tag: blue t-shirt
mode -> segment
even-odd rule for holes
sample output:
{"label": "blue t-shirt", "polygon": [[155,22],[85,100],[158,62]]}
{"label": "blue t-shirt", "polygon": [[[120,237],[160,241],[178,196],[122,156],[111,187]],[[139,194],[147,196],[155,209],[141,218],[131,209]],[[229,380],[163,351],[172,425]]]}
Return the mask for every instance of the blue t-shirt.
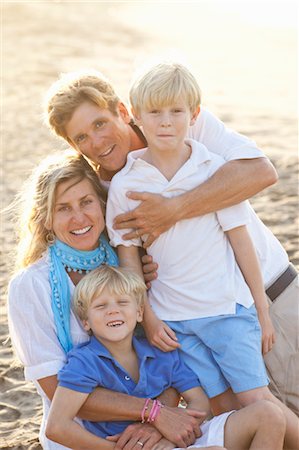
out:
{"label": "blue t-shirt", "polygon": [[[155,398],[171,386],[181,393],[187,390],[200,385],[198,378],[181,360],[177,350],[165,353],[150,345],[146,339],[133,338],[133,345],[139,360],[139,380],[137,384],[132,380],[130,376],[112,356],[109,351],[93,336],[90,341],[71,350],[68,354],[68,362],[58,374],[59,385],[79,392],[90,393],[97,387],[103,387],[115,391],[131,395],[136,397]],[[122,432],[131,422],[126,421],[112,422],[94,422],[84,421],[85,428],[97,436],[104,437]]]}

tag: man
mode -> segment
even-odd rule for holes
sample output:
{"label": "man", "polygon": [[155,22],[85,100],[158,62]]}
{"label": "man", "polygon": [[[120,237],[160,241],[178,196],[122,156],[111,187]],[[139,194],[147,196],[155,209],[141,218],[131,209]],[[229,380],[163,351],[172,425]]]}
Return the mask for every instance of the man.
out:
{"label": "man", "polygon": [[[137,208],[115,219],[115,228],[130,229],[126,236],[128,240],[143,234],[149,235],[143,247],[148,247],[161,234],[180,220],[216,211],[240,202],[247,199],[276,182],[277,176],[273,166],[251,140],[226,128],[223,123],[206,110],[201,110],[196,122],[190,130],[188,136],[201,142],[211,151],[222,155],[227,162],[208,180],[196,188],[181,195],[171,198],[149,193],[127,193],[130,198],[136,200]],[[71,146],[84,155],[97,171],[102,184],[108,189],[110,180],[125,164],[128,152],[146,146],[146,141],[141,131],[134,123],[126,107],[120,100],[110,83],[100,74],[96,72],[68,74],[60,78],[49,90],[47,101],[47,120],[52,130],[59,136],[63,137]],[[299,362],[298,350],[293,344],[296,338],[297,317],[294,313],[298,291],[298,277],[294,268],[289,263],[287,254],[274,236],[260,221],[255,219],[250,230],[260,259],[273,322],[276,329],[276,343],[265,359],[273,393],[298,414],[299,410],[299,396],[295,378],[295,367]],[[149,273],[147,280],[153,279],[152,271],[158,268],[147,259],[149,264],[144,266],[144,271]],[[281,331],[281,320],[287,315],[287,328]],[[281,367],[288,368],[282,372]]]}

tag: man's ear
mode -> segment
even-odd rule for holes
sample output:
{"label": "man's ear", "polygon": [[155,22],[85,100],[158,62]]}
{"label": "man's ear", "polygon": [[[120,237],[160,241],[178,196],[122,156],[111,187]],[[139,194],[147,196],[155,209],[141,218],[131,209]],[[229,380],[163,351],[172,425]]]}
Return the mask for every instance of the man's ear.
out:
{"label": "man's ear", "polygon": [[118,107],[118,111],[120,115],[124,121],[125,123],[129,124],[131,120],[131,117],[129,113],[127,108],[124,103],[120,102],[119,101]]}
{"label": "man's ear", "polygon": [[195,122],[200,112],[200,106],[198,106],[195,111],[196,112],[193,112],[190,122],[190,126],[194,125]]}

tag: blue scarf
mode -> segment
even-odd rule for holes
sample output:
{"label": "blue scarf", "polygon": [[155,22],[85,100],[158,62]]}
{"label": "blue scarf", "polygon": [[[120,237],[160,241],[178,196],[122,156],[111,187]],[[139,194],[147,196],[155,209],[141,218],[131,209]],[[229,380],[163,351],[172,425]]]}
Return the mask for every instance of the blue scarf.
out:
{"label": "blue scarf", "polygon": [[102,264],[107,264],[113,266],[118,266],[118,259],[115,253],[103,235],[100,235],[99,247],[91,251],[83,251],[77,250],[56,239],[55,243],[49,248],[50,254],[50,270],[49,275],[52,294],[52,307],[57,334],[60,344],[66,353],[73,347],[70,331],[70,319],[71,299],[69,285],[69,279],[67,272],[72,271],[82,273],[82,271],[88,272],[98,267]]}

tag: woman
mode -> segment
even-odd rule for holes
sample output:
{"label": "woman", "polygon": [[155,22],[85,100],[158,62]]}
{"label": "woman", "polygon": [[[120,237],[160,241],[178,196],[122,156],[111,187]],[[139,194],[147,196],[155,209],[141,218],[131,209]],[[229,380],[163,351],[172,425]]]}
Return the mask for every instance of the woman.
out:
{"label": "woman", "polygon": [[[103,264],[117,265],[117,256],[109,245],[104,234],[105,223],[103,214],[104,196],[96,174],[84,158],[74,151],[70,151],[52,156],[39,165],[26,184],[20,203],[25,207],[20,217],[19,240],[17,255],[17,266],[20,270],[10,282],[8,308],[10,334],[17,354],[25,368],[25,378],[34,382],[38,392],[42,396],[44,414],[40,435],[40,439],[44,449],[58,449],[62,447],[45,438],[44,433],[50,403],[57,385],[57,374],[66,361],[66,354],[73,346],[90,339],[72,310],[71,300],[74,287],[87,272]],[[187,414],[182,408],[171,408],[165,407],[155,424],[155,428],[137,426],[129,427],[115,448],[120,448],[128,442],[131,448],[139,448],[136,442],[143,442],[145,450],[150,448],[165,434],[180,446],[190,445],[198,434],[199,422],[196,418],[197,412]],[[131,397],[98,388],[89,398],[82,409],[82,417],[91,420],[129,420],[140,421],[140,413],[144,404],[144,399]],[[169,400],[174,406],[173,395]],[[162,400],[167,401],[168,393]]]}

